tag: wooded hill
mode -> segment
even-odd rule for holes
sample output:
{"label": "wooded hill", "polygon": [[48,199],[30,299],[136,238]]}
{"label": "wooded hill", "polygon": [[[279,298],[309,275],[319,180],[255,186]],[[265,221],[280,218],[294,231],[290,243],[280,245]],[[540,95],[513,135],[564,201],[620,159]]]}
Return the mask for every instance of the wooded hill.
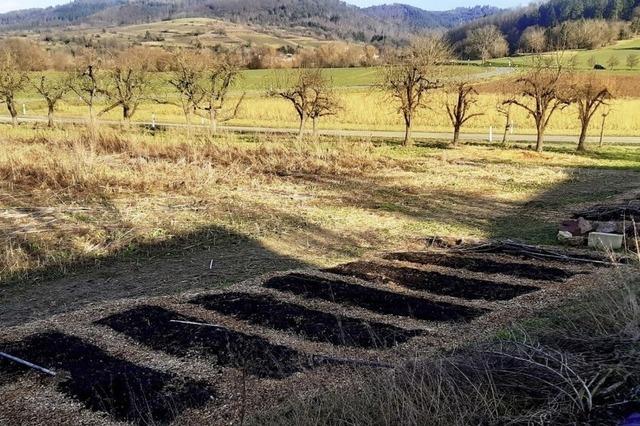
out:
{"label": "wooded hill", "polygon": [[44,9],[33,9],[0,14],[0,30],[44,29],[64,26],[85,24],[104,27],[144,23],[188,17],[202,17],[217,18],[237,23],[292,29],[328,39],[341,39],[365,42],[379,41],[386,38],[397,40],[406,38],[417,29],[448,28],[498,12],[498,8],[488,7],[458,8],[450,11],[431,12],[405,5],[398,4],[366,8],[359,8],[338,0],[76,0],[68,4]]}
{"label": "wooded hill", "polygon": [[[462,42],[471,30],[488,25],[495,25],[505,36],[512,54],[518,50],[521,37],[526,28],[539,27],[543,29],[557,28],[565,23],[587,20],[592,20],[612,22],[625,21],[633,24],[629,27],[640,28],[640,0],[551,0],[542,4],[506,11],[469,22],[449,31],[449,39],[454,45]],[[625,38],[624,33],[616,38]],[[599,31],[596,27],[592,31]]]}

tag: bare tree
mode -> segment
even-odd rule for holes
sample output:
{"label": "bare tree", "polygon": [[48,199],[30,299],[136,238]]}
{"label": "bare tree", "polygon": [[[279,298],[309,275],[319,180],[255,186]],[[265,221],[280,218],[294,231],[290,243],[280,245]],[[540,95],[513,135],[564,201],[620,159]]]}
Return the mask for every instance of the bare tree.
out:
{"label": "bare tree", "polygon": [[30,79],[31,86],[36,90],[45,101],[47,105],[48,127],[53,129],[54,125],[54,115],[59,102],[70,89],[71,81],[67,78],[57,78],[44,73],[43,73]]}
{"label": "bare tree", "polygon": [[159,102],[179,105],[182,109],[187,125],[189,133],[191,132],[191,123],[192,117],[205,97],[205,92],[202,86],[203,73],[206,65],[201,56],[201,53],[190,54],[183,52],[177,52],[173,58],[173,64],[174,70],[171,77],[168,82],[177,92],[179,101],[176,103],[165,100]]}
{"label": "bare tree", "polygon": [[294,108],[299,118],[299,127],[298,138],[302,139],[306,122],[310,118],[315,122],[318,118],[335,113],[336,102],[333,93],[330,89],[330,82],[323,74],[321,69],[299,68],[292,72],[282,73],[273,77],[272,86],[268,92],[268,96],[279,97],[290,102]]}
{"label": "bare tree", "polygon": [[427,95],[435,89],[443,87],[441,80],[441,65],[451,57],[451,50],[449,45],[442,37],[436,36],[427,37],[413,40],[411,46],[400,51],[383,70],[379,88],[387,93],[390,99],[398,104],[398,112],[403,116],[405,128],[404,146],[412,145],[412,128],[414,118],[418,110],[427,107]]}
{"label": "bare tree", "polygon": [[116,57],[107,73],[104,85],[98,91],[107,98],[108,104],[98,115],[102,115],[118,107],[122,109],[122,119],[125,127],[129,129],[131,120],[141,103],[149,99],[152,85],[146,67],[146,61],[130,52],[124,52]]}
{"label": "bare tree", "polygon": [[512,104],[524,109],[535,121],[537,134],[536,145],[536,151],[542,152],[543,150],[545,132],[551,118],[558,109],[562,109],[569,105],[571,101],[569,94],[565,86],[568,70],[563,64],[562,55],[558,54],[555,58],[554,63],[550,64],[540,55],[535,56],[529,69],[516,80],[518,87],[518,93],[523,99],[514,98],[506,100],[504,104]]}
{"label": "bare tree", "polygon": [[640,57],[636,54],[629,54],[626,58],[626,63],[628,68],[632,70],[636,68],[640,62]]}
{"label": "bare tree", "polygon": [[591,120],[600,107],[609,105],[607,101],[612,98],[611,94],[606,86],[596,80],[595,76],[591,75],[586,78],[579,78],[572,84],[571,89],[572,102],[576,103],[578,110],[578,114],[581,124],[581,130],[578,143],[577,151],[586,151],[586,137]]}
{"label": "bare tree", "polygon": [[77,69],[72,80],[71,89],[81,100],[87,106],[89,113],[89,123],[92,130],[95,126],[95,105],[101,90],[101,77],[99,74],[99,68],[101,64],[101,60],[94,51],[89,51],[79,61],[81,65]]}
{"label": "bare tree", "polygon": [[6,105],[11,117],[13,127],[17,126],[18,109],[16,103],[16,96],[18,92],[24,88],[28,80],[26,73],[18,68],[13,54],[10,51],[6,50],[0,53],[0,102]]}
{"label": "bare tree", "polygon": [[322,81],[322,86],[315,97],[310,104],[309,117],[312,121],[312,129],[314,138],[318,136],[317,125],[318,120],[323,117],[336,115],[342,108],[337,96],[332,88],[332,84],[327,78]]}
{"label": "bare tree", "polygon": [[207,112],[210,125],[210,129],[212,133],[216,133],[218,123],[228,121],[236,117],[245,94],[243,93],[230,114],[223,117],[220,114],[225,105],[229,91],[240,76],[240,69],[233,57],[227,54],[214,57],[211,63],[204,72],[204,77],[201,82],[203,94],[202,101],[204,105],[199,108]]}
{"label": "bare tree", "polygon": [[454,129],[453,138],[452,142],[454,146],[458,145],[460,130],[465,123],[472,118],[483,115],[482,112],[472,113],[471,109],[477,102],[477,91],[467,80],[460,80],[451,84],[447,91],[447,98],[445,101],[446,110]]}
{"label": "bare tree", "polygon": [[497,26],[493,25],[487,25],[473,29],[469,32],[465,41],[467,53],[473,57],[481,58],[483,64],[489,59],[497,57],[506,56],[509,51],[508,44],[504,36]]}
{"label": "bare tree", "polygon": [[613,55],[611,55],[607,60],[607,64],[611,70],[613,70],[620,64],[620,60],[617,56]]}
{"label": "bare tree", "polygon": [[519,45],[520,49],[524,52],[531,53],[540,53],[546,50],[547,44],[547,40],[546,29],[538,26],[530,26],[525,29],[522,34],[519,41]]}

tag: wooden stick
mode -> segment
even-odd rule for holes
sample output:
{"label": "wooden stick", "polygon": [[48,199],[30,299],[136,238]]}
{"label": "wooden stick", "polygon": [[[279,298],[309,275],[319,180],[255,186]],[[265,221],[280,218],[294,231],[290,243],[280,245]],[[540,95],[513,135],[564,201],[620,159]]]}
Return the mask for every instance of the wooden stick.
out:
{"label": "wooden stick", "polygon": [[225,327],[215,325],[211,324],[195,322],[191,321],[177,320],[170,320],[170,322],[185,324],[191,325],[204,326],[217,328],[224,329]]}
{"label": "wooden stick", "polygon": [[14,356],[8,354],[4,352],[0,352],[0,357],[2,357],[17,363],[23,365],[41,372],[52,376],[56,376],[56,373],[52,371],[34,364],[27,361]]}

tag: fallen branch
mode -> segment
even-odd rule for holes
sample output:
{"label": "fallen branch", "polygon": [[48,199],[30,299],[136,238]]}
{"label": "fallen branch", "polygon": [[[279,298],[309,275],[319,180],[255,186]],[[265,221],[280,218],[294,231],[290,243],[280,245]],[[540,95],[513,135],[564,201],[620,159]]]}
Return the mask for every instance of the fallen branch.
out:
{"label": "fallen branch", "polygon": [[5,358],[16,363],[23,365],[41,372],[52,376],[56,376],[56,373],[52,371],[32,363],[17,357],[8,354],[4,352],[0,352],[0,357]]}

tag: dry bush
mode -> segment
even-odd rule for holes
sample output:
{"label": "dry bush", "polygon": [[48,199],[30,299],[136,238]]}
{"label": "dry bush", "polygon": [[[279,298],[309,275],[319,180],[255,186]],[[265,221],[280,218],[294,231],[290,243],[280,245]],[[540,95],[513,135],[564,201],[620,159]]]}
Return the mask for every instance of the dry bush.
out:
{"label": "dry bush", "polygon": [[[175,189],[177,180],[186,191],[202,190],[203,174],[211,175],[215,170],[231,179],[243,179],[244,175],[352,175],[374,170],[379,166],[388,165],[391,161],[376,155],[368,142],[329,142],[311,143],[262,137],[256,142],[237,142],[232,136],[213,139],[205,135],[190,142],[171,137],[161,140],[138,135],[125,135],[109,130],[98,133],[96,137],[86,134],[71,136],[66,135],[56,139],[38,134],[20,140],[16,149],[8,149],[0,157],[0,176],[5,182],[25,188],[69,189],[78,192],[100,192],[107,188],[112,191],[122,187],[130,190]],[[181,173],[171,172],[180,168]]]}

